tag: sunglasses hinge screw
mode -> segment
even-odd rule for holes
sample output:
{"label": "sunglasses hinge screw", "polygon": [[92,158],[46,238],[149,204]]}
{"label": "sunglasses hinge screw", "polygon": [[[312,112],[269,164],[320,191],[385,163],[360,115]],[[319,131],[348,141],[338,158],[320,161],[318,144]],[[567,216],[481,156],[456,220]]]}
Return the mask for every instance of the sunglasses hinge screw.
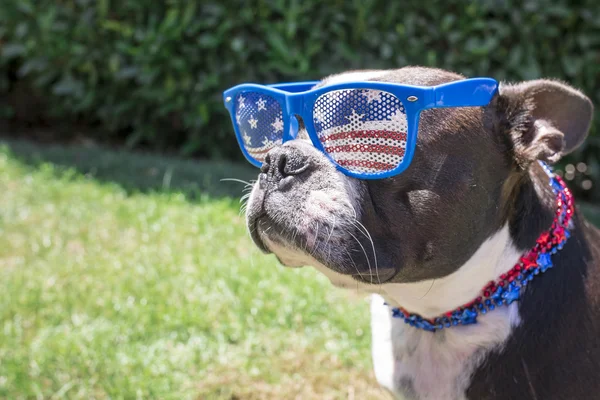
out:
{"label": "sunglasses hinge screw", "polygon": [[227,102],[229,102],[233,99],[231,97],[227,97],[225,100]]}
{"label": "sunglasses hinge screw", "polygon": [[407,99],[407,101],[412,102],[414,102],[418,100],[419,99],[415,96],[409,96]]}

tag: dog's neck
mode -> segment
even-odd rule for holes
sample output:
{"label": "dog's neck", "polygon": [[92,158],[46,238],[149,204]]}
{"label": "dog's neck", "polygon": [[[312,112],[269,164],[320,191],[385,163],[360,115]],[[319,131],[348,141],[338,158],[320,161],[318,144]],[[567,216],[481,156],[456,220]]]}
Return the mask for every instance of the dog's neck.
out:
{"label": "dog's neck", "polygon": [[503,218],[505,222],[499,230],[481,244],[468,261],[453,273],[445,277],[413,283],[399,283],[382,285],[382,294],[391,306],[399,307],[426,318],[434,318],[471,302],[479,296],[486,285],[512,269],[526,251],[532,248],[541,233],[549,228],[552,223],[556,198],[548,184],[548,174],[536,163],[527,172],[507,181],[507,196],[504,209],[513,211]]}

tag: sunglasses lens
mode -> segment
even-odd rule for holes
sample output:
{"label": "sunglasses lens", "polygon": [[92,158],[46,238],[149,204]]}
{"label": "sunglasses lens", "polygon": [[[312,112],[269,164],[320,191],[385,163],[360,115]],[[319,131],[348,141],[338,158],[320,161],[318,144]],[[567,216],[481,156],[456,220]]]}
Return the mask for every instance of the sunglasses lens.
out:
{"label": "sunglasses lens", "polygon": [[250,156],[259,162],[263,162],[269,150],[282,143],[284,127],[282,115],[282,109],[280,103],[269,95],[262,94],[255,92],[244,92],[236,96],[235,117],[244,147]]}
{"label": "sunglasses lens", "polygon": [[407,121],[404,106],[400,100],[392,94],[384,91],[363,89],[348,89],[332,91],[321,95],[314,104],[313,115],[316,132],[325,151],[337,164],[352,172],[364,174],[380,174],[394,169],[400,165],[404,157],[407,144]]}

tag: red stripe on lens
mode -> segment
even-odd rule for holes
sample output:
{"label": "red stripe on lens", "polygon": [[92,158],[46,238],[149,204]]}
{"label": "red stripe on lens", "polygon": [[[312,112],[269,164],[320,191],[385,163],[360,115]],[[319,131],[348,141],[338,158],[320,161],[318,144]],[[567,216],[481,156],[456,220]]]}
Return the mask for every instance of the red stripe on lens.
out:
{"label": "red stripe on lens", "polygon": [[398,166],[392,164],[373,161],[363,160],[337,160],[336,162],[343,167],[361,167],[370,169],[374,170],[385,171],[392,170]]}
{"label": "red stripe on lens", "polygon": [[407,140],[407,133],[403,132],[399,132],[382,130],[377,131],[373,130],[362,130],[360,131],[355,131],[341,132],[333,134],[326,136],[320,137],[321,142],[343,139],[376,138],[380,138],[392,140],[405,141]]}
{"label": "red stripe on lens", "polygon": [[401,147],[384,145],[362,144],[353,144],[349,145],[330,146],[324,148],[327,153],[337,153],[352,152],[377,153],[390,154],[404,157],[405,153],[405,149]]}

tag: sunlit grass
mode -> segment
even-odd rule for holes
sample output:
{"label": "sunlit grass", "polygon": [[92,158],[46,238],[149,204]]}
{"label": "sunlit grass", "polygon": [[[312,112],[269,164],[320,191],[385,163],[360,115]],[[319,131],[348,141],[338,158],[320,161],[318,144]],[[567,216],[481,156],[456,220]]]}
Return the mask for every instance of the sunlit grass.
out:
{"label": "sunlit grass", "polygon": [[[224,177],[251,179],[256,171],[224,163],[183,161],[170,158],[86,148],[41,147],[25,142],[13,142],[0,148],[0,398],[13,399],[351,399],[389,398],[374,382],[369,347],[368,308],[366,302],[335,289],[312,269],[283,269],[272,256],[260,255],[248,238],[235,195],[241,194],[243,184],[219,182]],[[600,212],[590,206],[584,208],[598,223]]]}
{"label": "sunlit grass", "polygon": [[[240,168],[148,156],[141,157],[101,150],[52,148],[47,150],[22,142],[0,148],[0,398],[133,399],[137,398],[188,399],[384,398],[384,392],[375,385],[370,359],[367,303],[338,291],[312,269],[283,269],[274,258],[262,255],[252,245],[239,212],[239,202],[216,191],[202,194],[202,182],[192,188],[201,195],[192,197],[186,187],[165,187],[164,173],[155,174],[154,182],[142,172],[170,168],[173,183],[183,174],[189,182],[210,176],[212,167],[222,176],[240,177]],[[227,190],[240,192],[243,186],[230,183]],[[87,154],[83,159],[73,159],[79,152]]]}

